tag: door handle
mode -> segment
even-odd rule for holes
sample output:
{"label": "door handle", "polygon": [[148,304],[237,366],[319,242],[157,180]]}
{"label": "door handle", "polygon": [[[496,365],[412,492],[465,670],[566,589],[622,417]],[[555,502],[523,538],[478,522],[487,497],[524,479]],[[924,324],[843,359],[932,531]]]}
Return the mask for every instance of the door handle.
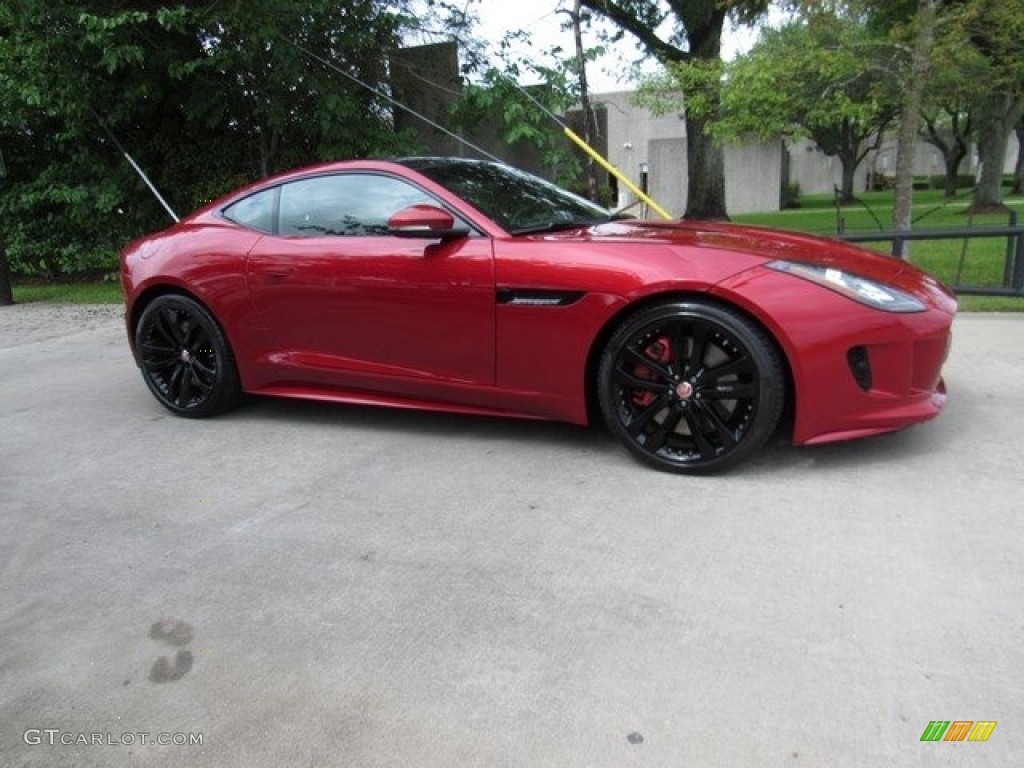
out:
{"label": "door handle", "polygon": [[267,278],[269,283],[278,283],[282,282],[292,275],[295,269],[289,268],[279,268],[267,272]]}

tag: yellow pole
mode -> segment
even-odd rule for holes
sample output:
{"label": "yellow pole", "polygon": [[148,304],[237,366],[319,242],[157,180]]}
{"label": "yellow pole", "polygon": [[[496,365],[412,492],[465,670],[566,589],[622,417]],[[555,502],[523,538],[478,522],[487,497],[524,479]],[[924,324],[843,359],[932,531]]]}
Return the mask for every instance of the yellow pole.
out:
{"label": "yellow pole", "polygon": [[603,168],[613,175],[641,200],[664,219],[669,220],[675,218],[642,191],[626,176],[606,160],[568,127],[564,127],[564,132],[566,136],[599,164]]}

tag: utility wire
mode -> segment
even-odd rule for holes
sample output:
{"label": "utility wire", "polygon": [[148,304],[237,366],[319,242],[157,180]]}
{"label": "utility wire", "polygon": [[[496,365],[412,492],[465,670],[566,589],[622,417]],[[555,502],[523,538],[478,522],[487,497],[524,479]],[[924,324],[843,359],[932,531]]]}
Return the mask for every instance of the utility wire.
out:
{"label": "utility wire", "polygon": [[511,78],[507,78],[512,85],[524,95],[536,106],[563,129],[567,128],[566,124],[524,88],[517,82]]}
{"label": "utility wire", "polygon": [[281,38],[306,55],[388,102],[423,121],[432,127],[468,147],[483,156],[495,162],[505,164],[502,160],[442,126],[424,115],[403,104],[389,95],[366,83],[327,60],[288,38]]}
{"label": "utility wire", "polygon": [[91,107],[87,107],[88,111],[92,114],[108,137],[150,189],[176,224],[180,219],[145,173],[138,165],[129,153],[123,147],[112,132],[107,126],[102,119]]}

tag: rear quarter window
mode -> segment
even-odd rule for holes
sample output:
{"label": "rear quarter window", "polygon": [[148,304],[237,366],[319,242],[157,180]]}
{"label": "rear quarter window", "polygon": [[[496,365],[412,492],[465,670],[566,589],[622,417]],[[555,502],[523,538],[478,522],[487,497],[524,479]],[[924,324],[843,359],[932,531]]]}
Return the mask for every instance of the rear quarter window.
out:
{"label": "rear quarter window", "polygon": [[223,216],[229,220],[242,226],[272,235],[274,228],[275,210],[280,188],[274,188],[258,192],[234,203],[222,211]]}

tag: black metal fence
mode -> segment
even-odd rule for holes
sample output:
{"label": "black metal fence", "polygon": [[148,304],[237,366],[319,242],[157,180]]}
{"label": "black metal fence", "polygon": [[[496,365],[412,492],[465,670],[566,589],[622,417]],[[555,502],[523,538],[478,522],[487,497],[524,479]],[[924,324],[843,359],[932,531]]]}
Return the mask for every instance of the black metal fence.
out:
{"label": "black metal fence", "polygon": [[1024,297],[1024,226],[1019,225],[1017,214],[1012,212],[1009,225],[902,231],[842,233],[834,236],[839,239],[856,243],[879,242],[891,242],[890,255],[903,259],[905,252],[904,244],[911,241],[946,240],[960,240],[976,238],[1002,238],[1007,242],[1002,286],[957,285],[950,286],[957,294]]}

